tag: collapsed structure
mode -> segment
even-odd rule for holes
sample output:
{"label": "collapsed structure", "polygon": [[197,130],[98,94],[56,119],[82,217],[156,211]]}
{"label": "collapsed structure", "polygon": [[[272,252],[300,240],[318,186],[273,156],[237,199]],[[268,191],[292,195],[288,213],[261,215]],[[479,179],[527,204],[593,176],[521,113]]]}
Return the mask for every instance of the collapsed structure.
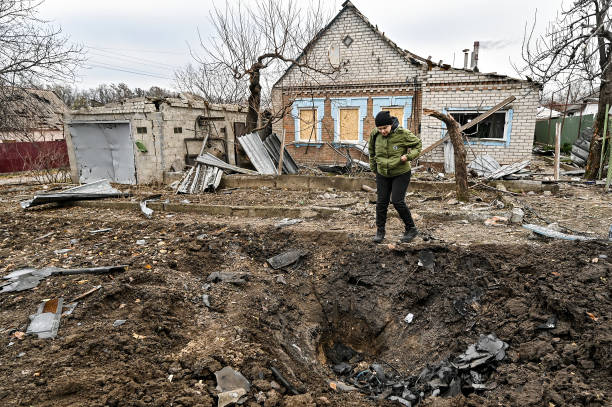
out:
{"label": "collapsed structure", "polygon": [[[272,92],[273,104],[276,111],[286,108],[292,113],[274,125],[274,130],[278,135],[284,131],[291,142],[289,149],[296,160],[303,162],[330,163],[339,159],[333,147],[360,145],[368,140],[370,131],[374,126],[374,117],[381,110],[388,110],[399,119],[401,125],[419,135],[425,149],[444,136],[445,132],[436,119],[422,115],[422,107],[449,113],[463,125],[509,96],[515,96],[516,100],[471,130],[468,135],[469,145],[476,155],[488,154],[504,165],[529,157],[532,147],[539,92],[539,84],[492,73],[479,73],[478,68],[478,42],[475,42],[470,66],[466,55],[463,69],[454,68],[441,62],[436,63],[401,48],[388,38],[361,13],[350,1],[346,1],[337,15],[310,42],[298,60],[311,62],[319,67],[319,71],[302,75],[303,69],[296,65],[291,65],[274,86]],[[431,152],[423,161],[442,163],[445,157],[452,157],[452,144],[447,143]],[[335,74],[323,73],[324,66]]]}
{"label": "collapsed structure", "polygon": [[244,134],[246,109],[240,105],[212,104],[192,94],[183,93],[177,98],[157,98],[139,97],[99,107],[77,110],[66,114],[66,137],[69,153],[72,182],[88,182],[103,179],[125,184],[166,182],[170,172],[182,172],[187,165],[193,165],[203,148],[203,143],[206,138],[209,152],[231,164],[236,164],[236,136]]}

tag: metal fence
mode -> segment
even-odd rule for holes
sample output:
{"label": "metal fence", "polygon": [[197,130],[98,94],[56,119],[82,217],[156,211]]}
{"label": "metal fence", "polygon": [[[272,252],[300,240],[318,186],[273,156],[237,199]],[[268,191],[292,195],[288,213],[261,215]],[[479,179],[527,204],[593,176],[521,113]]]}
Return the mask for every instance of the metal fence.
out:
{"label": "metal fence", "polygon": [[[561,138],[561,145],[568,144],[573,144],[579,136],[580,130],[583,130],[588,127],[592,127],[594,119],[593,115],[585,115],[581,117],[578,116],[566,117],[563,124],[563,128]],[[561,123],[562,118],[556,118],[549,120],[541,120],[536,122],[535,135],[535,141],[539,143],[551,145],[555,145],[555,127],[556,123]]]}
{"label": "metal fence", "polygon": [[69,162],[67,148],[65,139],[55,141],[33,142],[22,142],[0,143],[0,173],[4,173],[69,167]]}

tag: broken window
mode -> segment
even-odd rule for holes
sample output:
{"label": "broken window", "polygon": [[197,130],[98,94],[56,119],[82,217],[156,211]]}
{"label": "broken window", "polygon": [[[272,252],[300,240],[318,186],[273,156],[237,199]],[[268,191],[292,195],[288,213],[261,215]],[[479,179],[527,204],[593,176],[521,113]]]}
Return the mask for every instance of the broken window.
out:
{"label": "broken window", "polygon": [[317,119],[317,109],[309,109],[299,109],[299,140],[303,142],[317,142],[317,133],[316,129]]}
{"label": "broken window", "polygon": [[146,134],[147,132],[147,128],[145,127],[137,127],[137,134]]}
{"label": "broken window", "polygon": [[174,134],[182,134],[182,127],[174,127]]}
{"label": "broken window", "polygon": [[[471,138],[500,140],[505,139],[506,130],[508,122],[508,111],[500,111],[493,114],[489,117],[475,126],[466,130],[465,134]],[[450,113],[453,118],[461,125],[467,124],[481,114],[483,112],[471,111],[465,110],[467,111],[451,111]]]}

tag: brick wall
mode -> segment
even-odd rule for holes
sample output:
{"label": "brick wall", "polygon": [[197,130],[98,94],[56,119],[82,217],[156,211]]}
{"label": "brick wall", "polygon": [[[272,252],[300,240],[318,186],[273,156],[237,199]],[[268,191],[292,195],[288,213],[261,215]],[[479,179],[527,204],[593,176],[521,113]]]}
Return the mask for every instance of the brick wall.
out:
{"label": "brick wall", "polygon": [[[272,90],[272,107],[277,111],[299,98],[325,98],[325,114],[322,120],[322,142],[333,142],[334,119],[331,115],[329,98],[340,97],[368,97],[367,114],[364,120],[364,140],[369,134],[369,130],[374,127],[372,97],[414,95],[413,104],[414,117],[409,127],[422,138],[424,148],[442,137],[441,122],[429,117],[421,117],[422,107],[441,111],[456,108],[486,110],[512,95],[518,98],[505,109],[512,109],[511,131],[509,143],[494,141],[475,141],[467,148],[469,161],[476,155],[485,153],[491,155],[503,165],[524,159],[530,155],[535,127],[535,117],[539,94],[537,86],[531,83],[498,75],[481,73],[460,69],[445,69],[429,63],[415,64],[407,59],[391,44],[378,33],[351,7],[346,7],[313,46],[307,55],[308,60],[329,68],[328,51],[331,45],[340,44],[340,60],[349,62],[336,77],[314,74],[314,80],[303,76],[297,69],[289,69]],[[346,160],[326,145],[314,144],[307,147],[288,147],[296,160],[306,163],[342,163]],[[278,135],[284,130],[288,139],[294,140],[294,118],[288,114],[284,119],[274,124],[273,129]],[[439,147],[421,160],[432,162],[443,162],[443,147]],[[342,39],[349,34],[354,41],[348,48],[342,43]],[[410,86],[416,78],[418,87]]]}

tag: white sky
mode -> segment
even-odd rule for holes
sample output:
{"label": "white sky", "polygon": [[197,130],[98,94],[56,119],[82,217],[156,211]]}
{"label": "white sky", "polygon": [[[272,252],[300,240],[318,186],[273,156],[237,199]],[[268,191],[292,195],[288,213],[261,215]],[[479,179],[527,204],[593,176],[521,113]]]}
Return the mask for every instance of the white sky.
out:
{"label": "white sky", "polygon": [[[81,80],[75,84],[80,88],[94,87],[102,83],[123,82],[132,87],[148,88],[152,86],[174,88],[172,77],[175,69],[192,61],[187,43],[197,49],[198,42],[197,29],[205,37],[211,34],[209,27],[209,11],[213,4],[212,0],[106,0],[102,1],[64,0],[47,0],[40,9],[40,17],[51,20],[62,28],[72,41],[84,45],[88,52],[87,67],[80,72]],[[474,40],[480,41],[479,67],[482,72],[493,72],[517,76],[509,61],[522,66],[521,47],[526,22],[533,23],[537,7],[536,32],[543,32],[547,22],[555,17],[563,0],[514,0],[506,3],[489,0],[354,0],[353,4],[374,24],[399,46],[425,58],[429,56],[437,63],[440,59],[459,68],[463,65],[462,49],[472,48]],[[334,13],[340,10],[343,1],[334,0]],[[215,4],[223,6],[224,2],[217,0]]]}

